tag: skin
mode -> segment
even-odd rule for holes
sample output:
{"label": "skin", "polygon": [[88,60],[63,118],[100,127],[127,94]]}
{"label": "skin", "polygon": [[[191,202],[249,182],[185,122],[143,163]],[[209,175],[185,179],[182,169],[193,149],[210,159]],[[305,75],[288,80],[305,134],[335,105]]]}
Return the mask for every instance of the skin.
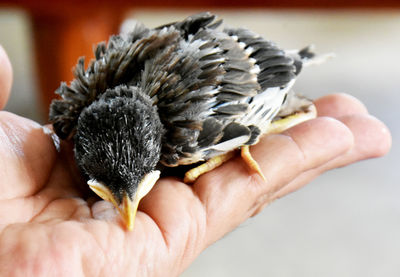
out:
{"label": "skin", "polygon": [[[57,148],[57,139],[51,135],[49,127],[44,127],[28,119],[6,112],[0,112],[0,270],[3,276],[121,276],[164,276],[168,273],[172,276],[177,276],[192,263],[199,253],[250,217],[255,215],[271,202],[300,188],[325,171],[350,164],[360,160],[382,156],[389,151],[391,143],[390,133],[383,123],[369,115],[363,104],[353,97],[343,94],[333,94],[316,100],[319,117],[294,127],[284,133],[264,137],[258,145],[251,147],[251,153],[260,166],[266,177],[266,183],[256,174],[251,174],[238,156],[215,170],[200,177],[195,184],[189,186],[174,178],[160,179],[154,189],[141,201],[133,232],[127,232],[111,204],[94,197],[75,169],[70,145],[63,143]],[[4,107],[10,91],[12,75],[10,64],[4,51],[0,47],[0,106]]]}

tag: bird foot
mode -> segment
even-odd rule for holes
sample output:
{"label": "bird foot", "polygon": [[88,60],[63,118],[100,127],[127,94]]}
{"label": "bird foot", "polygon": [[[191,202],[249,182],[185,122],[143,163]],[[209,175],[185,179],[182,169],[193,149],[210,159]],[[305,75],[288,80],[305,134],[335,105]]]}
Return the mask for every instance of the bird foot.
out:
{"label": "bird foot", "polygon": [[[218,167],[235,156],[235,152],[233,151],[227,153],[214,157],[210,159],[204,163],[186,172],[184,179],[184,183],[192,183],[196,181],[200,176]],[[246,145],[241,147],[241,156],[242,158],[251,170],[257,172],[265,181],[265,177],[262,172],[257,162],[253,158],[249,150],[249,146]]]}
{"label": "bird foot", "polygon": [[279,119],[272,122],[271,123],[266,132],[266,134],[273,134],[280,133],[296,125],[308,120],[316,118],[317,114],[316,107],[312,104],[306,108],[308,109],[304,111],[298,111]]}
{"label": "bird foot", "polygon": [[243,160],[251,170],[257,173],[261,176],[264,181],[266,181],[266,179],[263,173],[262,172],[260,167],[256,161],[255,161],[250,152],[250,147],[247,145],[245,145],[241,147],[241,156]]}
{"label": "bird foot", "polygon": [[208,172],[218,167],[227,161],[234,157],[235,153],[236,152],[232,151],[218,156],[216,156],[208,160],[204,163],[186,172],[184,178],[184,182],[187,183],[192,183],[196,181],[198,177],[199,177],[203,174]]}

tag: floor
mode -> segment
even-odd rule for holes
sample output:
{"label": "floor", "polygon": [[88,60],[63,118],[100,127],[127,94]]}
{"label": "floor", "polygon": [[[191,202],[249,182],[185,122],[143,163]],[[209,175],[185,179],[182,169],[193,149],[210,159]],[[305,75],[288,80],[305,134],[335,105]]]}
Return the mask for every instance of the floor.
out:
{"label": "floor", "polygon": [[[311,43],[316,45],[319,53],[335,52],[337,57],[327,63],[304,71],[295,86],[297,90],[313,98],[334,92],[347,92],[361,99],[372,114],[383,120],[390,127],[393,137],[393,146],[391,152],[383,158],[366,161],[344,168],[328,172],[303,189],[273,203],[255,218],[250,220],[203,252],[200,256],[182,276],[186,277],[209,276],[261,276],[284,277],[288,276],[305,277],[315,276],[334,277],[375,276],[400,277],[400,145],[400,130],[399,117],[400,90],[397,83],[400,77],[400,11],[300,11],[236,10],[230,11],[216,11],[230,26],[247,27],[276,42],[284,48],[299,48]],[[41,121],[35,96],[37,88],[30,46],[29,18],[21,11],[0,10],[0,42],[10,55],[15,70],[13,93],[6,109]],[[151,27],[182,18],[195,11],[158,11],[140,10],[130,15]]]}

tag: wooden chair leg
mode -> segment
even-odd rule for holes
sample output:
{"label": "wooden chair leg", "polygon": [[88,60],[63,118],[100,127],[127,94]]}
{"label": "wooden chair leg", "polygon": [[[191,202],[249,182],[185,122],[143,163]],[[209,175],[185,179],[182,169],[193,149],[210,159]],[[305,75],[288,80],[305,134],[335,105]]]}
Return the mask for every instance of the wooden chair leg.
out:
{"label": "wooden chair leg", "polygon": [[111,9],[110,11],[97,13],[93,15],[86,14],[76,15],[63,15],[62,17],[46,16],[32,16],[35,47],[35,57],[39,82],[40,100],[43,107],[43,111],[47,116],[49,104],[55,96],[54,92],[59,86],[61,81],[70,82],[73,78],[73,68],[80,56],[86,56],[86,64],[94,57],[93,50],[94,46],[99,42],[108,40],[110,35],[117,33],[121,20],[120,12],[113,13]]}

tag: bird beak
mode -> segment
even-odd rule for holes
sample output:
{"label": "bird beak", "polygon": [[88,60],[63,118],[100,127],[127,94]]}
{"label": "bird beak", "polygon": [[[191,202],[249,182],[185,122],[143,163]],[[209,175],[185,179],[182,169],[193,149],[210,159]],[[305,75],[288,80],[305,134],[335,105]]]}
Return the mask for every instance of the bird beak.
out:
{"label": "bird beak", "polygon": [[156,170],[145,175],[141,182],[139,184],[135,194],[133,196],[132,200],[126,192],[123,198],[122,204],[122,208],[120,211],[122,217],[128,230],[133,230],[134,224],[136,214],[140,200],[146,195],[147,195],[152,188],[160,177],[160,171]]}
{"label": "bird beak", "polygon": [[160,171],[156,170],[145,175],[141,182],[139,184],[135,193],[132,198],[125,191],[122,202],[120,207],[114,196],[108,188],[103,184],[95,180],[89,180],[88,183],[89,187],[100,197],[104,200],[111,202],[116,208],[119,212],[127,229],[130,231],[133,229],[136,214],[140,200],[151,190],[160,176]]}

